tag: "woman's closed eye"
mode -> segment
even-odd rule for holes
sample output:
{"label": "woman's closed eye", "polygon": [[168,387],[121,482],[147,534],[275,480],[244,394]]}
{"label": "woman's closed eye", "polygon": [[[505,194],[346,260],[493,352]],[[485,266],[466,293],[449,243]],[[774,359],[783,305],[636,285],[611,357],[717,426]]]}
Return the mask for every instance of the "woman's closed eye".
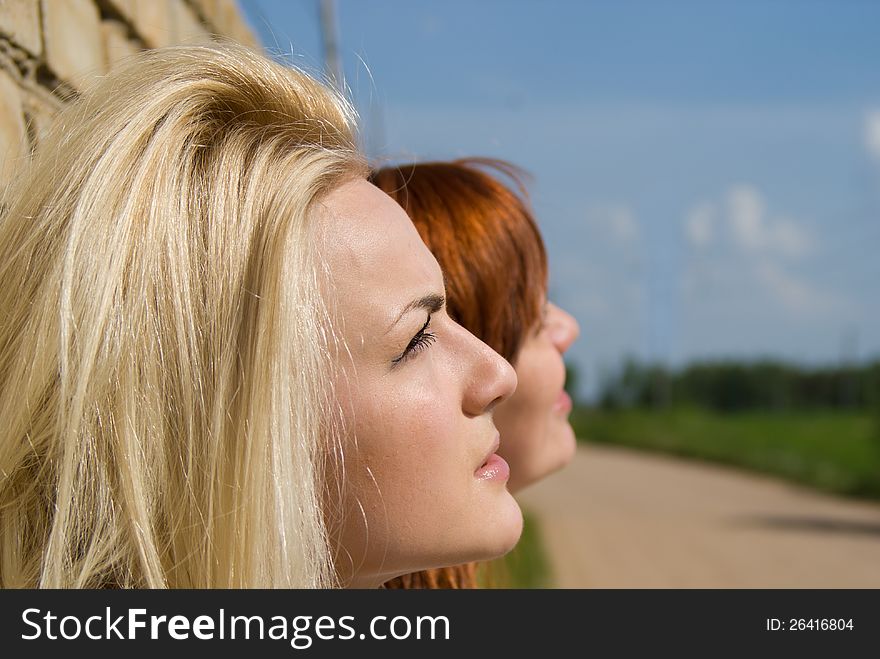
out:
{"label": "woman's closed eye", "polygon": [[392,364],[396,365],[405,361],[418,352],[426,348],[436,340],[435,334],[427,331],[431,321],[432,316],[429,314],[425,323],[422,327],[413,337],[402,354],[392,360]]}

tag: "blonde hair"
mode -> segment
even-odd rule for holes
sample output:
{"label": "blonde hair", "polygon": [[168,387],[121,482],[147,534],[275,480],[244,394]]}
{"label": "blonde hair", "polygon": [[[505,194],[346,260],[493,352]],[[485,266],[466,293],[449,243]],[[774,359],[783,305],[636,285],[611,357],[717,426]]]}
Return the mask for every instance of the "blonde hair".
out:
{"label": "blonde hair", "polygon": [[320,292],[321,260],[315,256],[314,216],[321,198],[344,181],[366,174],[355,144],[353,112],[337,95],[311,78],[237,46],[176,47],[146,53],[100,82],[60,116],[53,132],[10,193],[0,234],[0,587],[324,587],[336,584],[328,529],[322,514],[325,463],[339,446],[328,374],[332,359],[326,310]]}

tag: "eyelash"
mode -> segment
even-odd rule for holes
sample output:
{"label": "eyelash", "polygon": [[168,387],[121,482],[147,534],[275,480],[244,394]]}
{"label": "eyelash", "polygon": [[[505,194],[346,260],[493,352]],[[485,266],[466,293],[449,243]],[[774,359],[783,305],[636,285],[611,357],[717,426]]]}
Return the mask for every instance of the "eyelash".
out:
{"label": "eyelash", "polygon": [[398,357],[392,360],[392,364],[398,364],[405,361],[414,354],[426,348],[436,340],[436,335],[426,331],[431,321],[431,316],[429,315],[427,321],[419,331],[412,339],[402,354]]}

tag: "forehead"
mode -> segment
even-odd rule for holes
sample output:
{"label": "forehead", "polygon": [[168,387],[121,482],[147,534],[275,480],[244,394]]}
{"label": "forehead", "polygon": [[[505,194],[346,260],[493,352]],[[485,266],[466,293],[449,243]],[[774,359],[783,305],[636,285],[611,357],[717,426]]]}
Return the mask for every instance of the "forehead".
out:
{"label": "forehead", "polygon": [[431,293],[442,293],[442,275],[434,257],[424,244],[410,219],[399,205],[383,192],[365,180],[357,180],[344,184],[329,194],[323,205],[325,210],[321,222],[325,255],[336,296],[349,309],[370,310],[377,321],[392,320],[402,307],[415,298]]}

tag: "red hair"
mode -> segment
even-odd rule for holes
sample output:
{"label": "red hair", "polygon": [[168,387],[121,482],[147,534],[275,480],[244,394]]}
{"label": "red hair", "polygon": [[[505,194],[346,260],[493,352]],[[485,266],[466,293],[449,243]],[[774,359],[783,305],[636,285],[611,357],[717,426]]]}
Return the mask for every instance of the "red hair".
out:
{"label": "red hair", "polygon": [[[369,179],[402,206],[414,223],[424,241],[439,262],[445,277],[448,311],[451,317],[509,361],[514,362],[527,334],[540,320],[547,286],[547,259],[544,244],[528,203],[521,170],[502,160],[473,158],[453,161],[403,165],[375,170]],[[390,588],[474,588],[477,584],[475,563],[423,571],[394,579],[385,585]]]}

